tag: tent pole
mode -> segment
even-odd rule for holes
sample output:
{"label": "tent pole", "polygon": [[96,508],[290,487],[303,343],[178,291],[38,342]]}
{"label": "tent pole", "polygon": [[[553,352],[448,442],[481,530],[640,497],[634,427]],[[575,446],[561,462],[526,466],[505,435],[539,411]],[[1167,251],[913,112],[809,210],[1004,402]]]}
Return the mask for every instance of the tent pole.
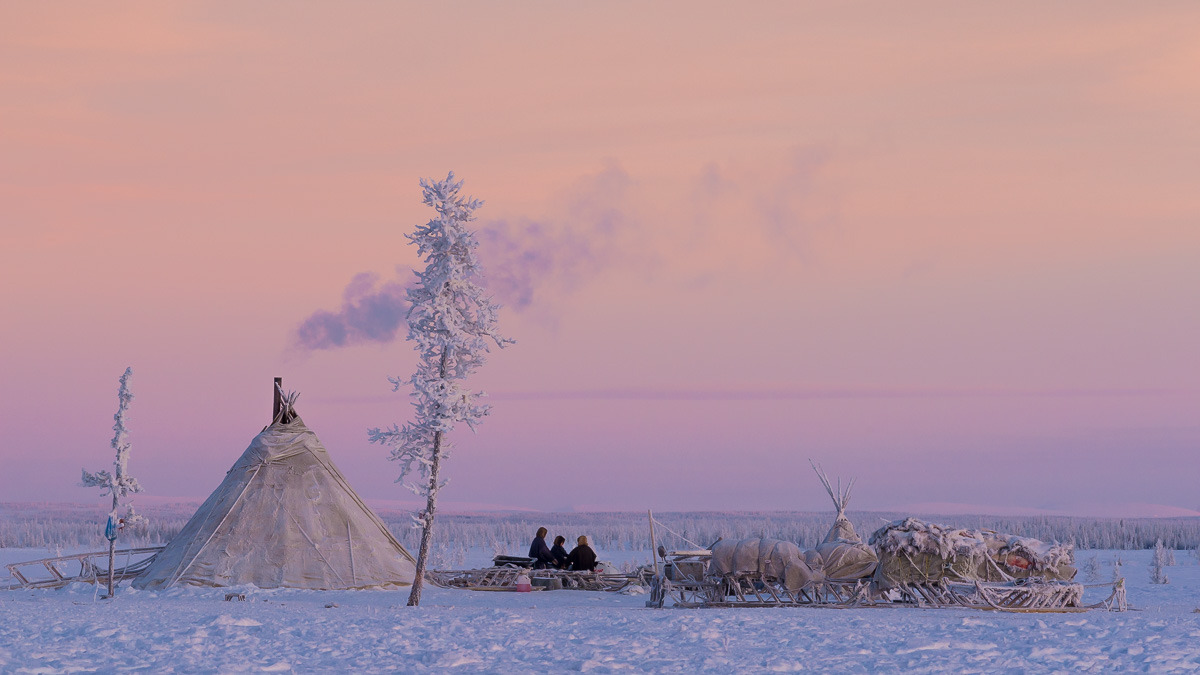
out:
{"label": "tent pole", "polygon": [[272,424],[280,418],[282,403],[282,388],[281,390],[282,381],[281,377],[274,377],[273,396],[273,405]]}
{"label": "tent pole", "polygon": [[655,576],[658,577],[659,573],[658,554],[656,546],[654,527],[654,520],[652,515],[652,511],[648,509],[648,514],[652,551],[652,559],[654,563]]}

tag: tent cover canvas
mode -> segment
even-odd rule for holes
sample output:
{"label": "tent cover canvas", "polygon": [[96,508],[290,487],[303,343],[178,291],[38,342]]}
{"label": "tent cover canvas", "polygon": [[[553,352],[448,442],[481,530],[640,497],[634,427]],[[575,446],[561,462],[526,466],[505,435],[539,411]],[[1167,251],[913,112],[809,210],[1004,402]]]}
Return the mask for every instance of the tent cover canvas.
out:
{"label": "tent cover canvas", "polygon": [[251,584],[262,588],[349,589],[411,585],[415,574],[415,561],[360,498],[334,464],[314,432],[297,416],[288,421],[278,420],[258,434],[221,483],[176,536],[133,583],[136,588],[153,589],[177,585],[224,586]]}

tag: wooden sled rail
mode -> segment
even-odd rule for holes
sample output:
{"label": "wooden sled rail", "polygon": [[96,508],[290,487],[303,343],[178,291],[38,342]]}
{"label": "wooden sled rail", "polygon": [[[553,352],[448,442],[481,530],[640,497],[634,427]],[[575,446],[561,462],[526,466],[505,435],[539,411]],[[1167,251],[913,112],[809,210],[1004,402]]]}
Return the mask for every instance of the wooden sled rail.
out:
{"label": "wooden sled rail", "polygon": [[[59,588],[73,582],[96,583],[107,579],[109,572],[107,566],[108,550],[40,559],[31,561],[6,564],[9,575],[18,583],[1,588],[8,590]],[[116,561],[124,557],[125,565],[115,568],[115,581],[133,579],[145,569],[153,558],[164,547],[144,547],[116,550]]]}

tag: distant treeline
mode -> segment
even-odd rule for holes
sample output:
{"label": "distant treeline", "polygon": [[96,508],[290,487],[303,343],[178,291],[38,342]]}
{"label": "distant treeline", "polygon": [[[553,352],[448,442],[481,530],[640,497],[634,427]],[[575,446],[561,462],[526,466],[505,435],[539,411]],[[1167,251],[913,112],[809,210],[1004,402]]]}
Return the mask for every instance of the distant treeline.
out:
{"label": "distant treeline", "polygon": [[[537,527],[547,526],[551,537],[561,534],[573,543],[575,537],[585,533],[599,550],[650,551],[649,526],[646,513],[520,513],[512,514],[447,515],[439,517],[435,538],[443,542],[460,542],[512,553],[524,553]],[[960,527],[991,530],[1049,541],[1074,542],[1078,549],[1152,549],[1159,538],[1166,546],[1177,550],[1200,547],[1200,518],[1151,518],[1121,519],[1044,516],[1033,517],[951,516],[916,516],[928,521]],[[655,513],[657,542],[671,549],[691,548],[693,543],[707,547],[720,538],[735,539],[766,536],[791,541],[806,549],[814,547],[828,534],[834,515],[828,512],[715,512]],[[882,525],[914,514],[875,512],[851,512],[847,514],[864,541]],[[379,514],[407,547],[415,547],[419,534],[407,527],[408,514],[384,512]]]}
{"label": "distant treeline", "polygon": [[[551,537],[562,534],[571,543],[578,535],[587,535],[597,550],[650,551],[649,526],[646,513],[495,513],[439,515],[435,535],[437,549],[450,558],[462,556],[453,552],[478,547],[499,553],[524,554],[537,527],[548,527]],[[917,516],[929,521],[966,528],[987,529],[1049,541],[1074,542],[1078,549],[1151,549],[1160,538],[1165,546],[1178,550],[1200,547],[1200,518],[1130,518],[1122,519],[1048,516],[1026,517],[970,516]],[[707,547],[719,538],[732,539],[767,536],[791,541],[806,549],[813,547],[826,536],[834,516],[828,512],[666,512],[655,514],[657,542],[671,549],[691,548],[693,544]],[[54,548],[105,547],[102,531],[107,512],[97,506],[53,503],[0,503],[0,547]],[[138,508],[148,521],[121,534],[121,546],[152,546],[165,544],[182,528],[197,506],[193,504],[164,504]],[[412,528],[408,512],[380,510],[379,515],[403,545],[415,552],[420,532]],[[881,525],[913,514],[874,512],[850,512],[851,521],[864,540]]]}

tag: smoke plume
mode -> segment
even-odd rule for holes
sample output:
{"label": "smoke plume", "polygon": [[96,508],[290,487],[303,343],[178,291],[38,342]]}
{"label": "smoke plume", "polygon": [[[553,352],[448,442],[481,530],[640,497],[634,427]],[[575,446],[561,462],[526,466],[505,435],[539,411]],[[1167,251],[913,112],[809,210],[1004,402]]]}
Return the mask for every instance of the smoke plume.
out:
{"label": "smoke plume", "polygon": [[397,331],[407,314],[406,284],[398,280],[381,283],[378,275],[367,271],[356,275],[344,290],[342,307],[336,312],[318,310],[302,322],[296,332],[296,344],[306,350],[331,349],[365,343],[387,343],[395,339]]}

